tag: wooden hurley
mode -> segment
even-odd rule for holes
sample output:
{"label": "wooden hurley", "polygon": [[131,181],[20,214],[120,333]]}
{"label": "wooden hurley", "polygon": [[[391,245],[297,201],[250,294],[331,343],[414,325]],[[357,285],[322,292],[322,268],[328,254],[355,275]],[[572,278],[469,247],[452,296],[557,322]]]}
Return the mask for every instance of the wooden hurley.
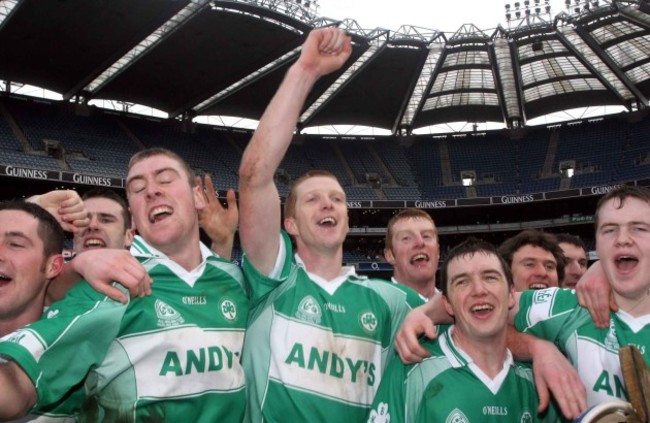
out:
{"label": "wooden hurley", "polygon": [[640,423],[650,423],[650,371],[647,366],[643,357],[636,347],[630,345],[620,348],[619,355],[624,381],[629,399],[639,418]]}

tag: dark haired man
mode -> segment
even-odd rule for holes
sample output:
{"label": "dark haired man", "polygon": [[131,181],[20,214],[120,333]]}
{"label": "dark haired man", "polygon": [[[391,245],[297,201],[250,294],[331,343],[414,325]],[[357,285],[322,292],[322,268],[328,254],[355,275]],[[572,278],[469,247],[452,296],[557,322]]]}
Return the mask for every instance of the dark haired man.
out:
{"label": "dark haired man", "polygon": [[560,286],[564,288],[575,288],[582,275],[586,272],[588,263],[586,246],[580,238],[574,235],[566,233],[556,234],[559,247],[563,250],[566,261],[564,277],[560,282]]}
{"label": "dark haired man", "polygon": [[63,265],[63,231],[60,225],[52,215],[38,205],[22,201],[0,203],[0,337],[39,319],[43,312],[45,295],[49,282],[59,274]]}
{"label": "dark haired man", "polygon": [[554,235],[536,230],[525,230],[503,242],[499,248],[499,251],[511,268],[514,280],[515,291],[523,291],[531,289],[542,289],[559,286],[559,281],[563,279],[565,261],[563,253]]}
{"label": "dark haired man", "polygon": [[404,365],[397,356],[387,369],[374,402],[369,422],[456,422],[511,421],[516,422],[557,421],[557,415],[553,408],[542,414],[538,413],[538,400],[531,369],[514,362],[512,356],[506,347],[507,320],[509,311],[515,303],[512,276],[507,265],[492,245],[471,237],[451,250],[442,267],[442,291],[445,310],[455,319],[454,326],[439,328],[440,335],[434,340],[423,340],[423,345],[432,355],[418,364]]}

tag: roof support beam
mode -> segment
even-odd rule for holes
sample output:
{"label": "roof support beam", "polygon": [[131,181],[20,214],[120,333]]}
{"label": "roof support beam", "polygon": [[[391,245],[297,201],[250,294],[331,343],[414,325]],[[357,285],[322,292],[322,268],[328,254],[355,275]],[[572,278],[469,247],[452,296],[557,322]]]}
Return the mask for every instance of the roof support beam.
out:
{"label": "roof support beam", "polygon": [[[298,124],[299,128],[303,128],[309,125],[309,123],[319,111],[323,109],[325,106],[339,90],[346,86],[364,67],[371,63],[374,58],[378,57],[380,52],[385,48],[388,40],[387,33],[382,37],[378,37],[370,41],[370,45],[358,59],[346,69],[332,85],[317,99],[306,109],[300,117]],[[380,42],[379,38],[384,38]]]}
{"label": "roof support beam", "polygon": [[442,63],[440,59],[443,53],[445,41],[443,36],[432,42],[429,46],[429,51],[424,65],[406,106],[402,112],[399,127],[392,130],[395,133],[400,130],[410,133],[412,129],[413,120],[417,113],[422,109],[425,96],[430,90],[433,83],[434,76],[439,69]]}
{"label": "roof support beam", "polygon": [[[188,22],[205,7],[209,6],[209,0],[194,0],[159,28],[147,37],[106,70],[86,86],[84,90],[93,94],[97,92],[131,65],[146,54],[151,49],[179,28]],[[66,93],[70,96],[76,93]]]}
{"label": "roof support beam", "polygon": [[518,125],[523,125],[524,119],[520,90],[517,85],[517,80],[515,75],[513,55],[509,39],[499,37],[494,39],[493,44],[489,51],[496,82],[497,94],[499,96],[501,108],[504,116],[504,120],[510,128],[513,122],[518,122]]}
{"label": "roof support beam", "polygon": [[577,31],[573,26],[565,25],[558,28],[558,35],[568,48],[574,51],[578,59],[609,89],[620,99],[622,104],[626,105],[629,110],[630,104],[633,100],[647,104],[647,101],[641,92],[636,89],[622,72],[620,72],[610,59],[600,48],[590,35],[580,28]]}

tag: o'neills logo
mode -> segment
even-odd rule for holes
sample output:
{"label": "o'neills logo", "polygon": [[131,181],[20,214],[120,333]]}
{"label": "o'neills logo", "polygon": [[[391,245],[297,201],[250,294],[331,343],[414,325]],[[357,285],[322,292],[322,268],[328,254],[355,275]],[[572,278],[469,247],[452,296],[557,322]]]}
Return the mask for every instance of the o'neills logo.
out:
{"label": "o'neills logo", "polygon": [[606,194],[611,191],[620,187],[622,186],[620,185],[611,185],[613,186],[608,186],[592,187],[590,191],[591,191],[591,194]]}
{"label": "o'neills logo", "polygon": [[519,196],[502,196],[501,198],[501,202],[505,204],[513,204],[530,202],[534,201],[534,199],[533,195],[523,195]]}
{"label": "o'neills logo", "polygon": [[111,179],[106,177],[93,176],[74,173],[72,177],[72,180],[77,183],[92,185],[107,186],[111,186]]}
{"label": "o'neills logo", "polygon": [[17,177],[29,178],[36,179],[47,179],[48,177],[47,172],[45,171],[33,169],[29,169],[10,166],[6,166],[5,171],[6,175]]}

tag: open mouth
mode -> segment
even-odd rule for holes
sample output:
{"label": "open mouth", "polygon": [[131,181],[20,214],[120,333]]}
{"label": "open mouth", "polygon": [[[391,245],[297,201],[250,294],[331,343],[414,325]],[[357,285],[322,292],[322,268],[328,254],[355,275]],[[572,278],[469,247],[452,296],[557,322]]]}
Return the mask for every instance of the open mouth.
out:
{"label": "open mouth", "polygon": [[332,227],[336,226],[336,219],[335,219],[332,217],[325,217],[318,222],[318,225],[328,227]]}
{"label": "open mouth", "polygon": [[639,262],[638,258],[631,256],[620,256],[615,259],[615,263],[618,270],[625,272],[632,270]]}
{"label": "open mouth", "polygon": [[417,264],[426,263],[430,261],[429,256],[423,253],[419,254],[418,254],[412,257],[410,261],[411,264]]}
{"label": "open mouth", "polygon": [[471,307],[470,311],[474,314],[478,316],[484,316],[488,314],[494,310],[494,306],[493,306],[489,304],[478,304],[472,307]]}
{"label": "open mouth", "polygon": [[151,211],[148,216],[150,223],[156,223],[160,221],[173,214],[173,208],[166,206],[158,206]]}
{"label": "open mouth", "polygon": [[12,278],[3,273],[0,273],[0,287],[2,287],[10,283],[12,279]]}
{"label": "open mouth", "polygon": [[531,290],[539,290],[548,288],[548,284],[542,283],[532,283],[534,284],[530,284],[528,288]]}
{"label": "open mouth", "polygon": [[90,238],[86,240],[85,240],[84,244],[83,244],[85,248],[91,249],[92,248],[105,248],[106,246],[105,242],[103,240],[96,238]]}

